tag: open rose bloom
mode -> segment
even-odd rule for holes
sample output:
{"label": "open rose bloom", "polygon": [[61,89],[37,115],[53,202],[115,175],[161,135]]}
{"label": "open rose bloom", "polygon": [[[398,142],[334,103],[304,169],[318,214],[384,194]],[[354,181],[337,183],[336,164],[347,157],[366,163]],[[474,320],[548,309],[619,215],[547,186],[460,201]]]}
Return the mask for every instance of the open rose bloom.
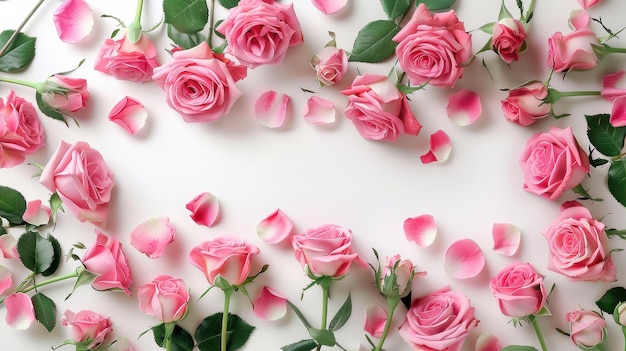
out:
{"label": "open rose bloom", "polygon": [[14,91],[10,90],[5,99],[0,98],[0,168],[7,168],[15,166],[24,162],[26,156],[32,154],[44,145],[44,135],[43,128],[35,108],[30,102],[16,95]]}
{"label": "open rose bloom", "polygon": [[82,310],[75,313],[69,310],[66,310],[61,319],[62,325],[70,328],[71,339],[74,343],[83,345],[81,350],[94,350],[99,348],[103,343],[105,339],[113,329],[110,319],[90,310]]}
{"label": "open rose bloom", "polygon": [[496,299],[502,313],[507,316],[515,318],[522,318],[537,313],[544,307],[547,297],[543,282],[544,277],[535,271],[534,267],[528,263],[518,263],[516,262],[504,268],[494,277],[488,282],[493,295]]}
{"label": "open rose bloom", "polygon": [[188,290],[183,280],[174,278],[166,275],[159,275],[150,282],[138,288],[137,293],[137,297],[139,301],[139,306],[142,311],[147,314],[155,317],[162,322],[167,323],[177,321],[183,319],[187,314],[190,295]]}
{"label": "open rose bloom", "polygon": [[492,48],[501,58],[504,62],[509,63],[518,60],[519,54],[523,49],[525,45],[526,33],[524,26],[519,20],[512,18],[503,18],[494,25],[492,36]]}
{"label": "open rose bloom", "polygon": [[109,237],[96,229],[96,241],[85,253],[82,259],[83,264],[87,270],[97,275],[92,283],[92,287],[97,290],[121,290],[130,295],[130,287],[132,283],[132,276],[126,256],[122,250],[122,244],[114,238]]}
{"label": "open rose bloom", "polygon": [[125,28],[118,30],[114,38],[107,38],[97,54],[95,65],[94,69],[113,76],[118,79],[139,82],[149,81],[152,77],[154,67],[158,66],[157,55],[157,50],[147,34],[141,33],[139,39],[136,43],[132,43],[128,37],[128,30]]}

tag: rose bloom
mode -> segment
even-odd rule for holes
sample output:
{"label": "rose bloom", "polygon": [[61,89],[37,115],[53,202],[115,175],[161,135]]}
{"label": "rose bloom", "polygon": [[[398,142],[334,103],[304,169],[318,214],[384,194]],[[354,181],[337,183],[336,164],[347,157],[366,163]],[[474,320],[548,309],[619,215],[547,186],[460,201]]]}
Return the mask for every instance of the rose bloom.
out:
{"label": "rose bloom", "polygon": [[67,326],[71,328],[70,334],[71,336],[71,340],[76,343],[88,343],[85,350],[94,350],[101,346],[106,337],[113,329],[110,319],[92,311],[88,310],[82,310],[76,313],[66,309],[61,319],[62,326]]}
{"label": "rose bloom", "polygon": [[164,323],[174,322],[184,318],[188,310],[188,302],[190,298],[189,292],[183,280],[174,278],[166,275],[159,275],[150,282],[138,288],[137,293],[137,297],[139,301],[139,306],[142,311],[147,314],[155,317]]}
{"label": "rose bloom", "polygon": [[597,66],[600,61],[593,51],[592,44],[599,45],[598,39],[594,32],[588,27],[579,28],[568,34],[564,35],[560,32],[557,32],[548,39],[548,54],[547,63],[548,67],[552,68],[557,72],[563,72],[571,70],[589,70]]}
{"label": "rose bloom", "polygon": [[354,79],[350,88],[340,92],[348,97],[348,104],[345,111],[345,116],[352,121],[360,135],[364,138],[370,140],[376,140],[395,141],[400,134],[404,133],[418,136],[421,126],[412,112],[406,98],[386,76],[374,74],[365,74]]}
{"label": "rose bloom", "polygon": [[240,63],[249,68],[253,68],[266,64],[281,64],[289,47],[301,44],[303,40],[300,24],[293,9],[293,4],[285,5],[272,0],[241,0],[236,7],[230,9],[228,16],[220,25],[216,27],[216,31],[224,35],[228,43],[227,52],[238,59]]}
{"label": "rose bloom", "polygon": [[354,250],[352,246],[352,235],[351,231],[334,224],[324,224],[317,227],[308,229],[304,232],[292,236],[291,244],[294,249],[295,257],[305,270],[314,277],[328,276],[335,278],[339,278],[348,274],[351,264],[354,263],[364,266],[365,264]]}
{"label": "rose bloom", "polygon": [[37,150],[44,145],[44,132],[36,109],[31,103],[24,99],[17,96],[13,90],[10,90],[5,100],[0,97],[0,168],[8,168],[20,164],[25,160],[25,156],[32,154]]}
{"label": "rose bloom", "polygon": [[347,56],[344,50],[331,46],[325,47],[313,57],[311,64],[317,73],[317,80],[322,85],[330,86],[340,81],[345,73],[347,72],[348,64]]}
{"label": "rose bloom", "polygon": [[250,273],[253,256],[259,254],[260,250],[256,247],[244,241],[232,236],[222,236],[209,241],[206,241],[192,248],[189,255],[192,264],[203,272],[209,284],[215,285],[217,276],[220,276],[232,285],[240,285],[246,280]]}
{"label": "rose bloom", "polygon": [[533,124],[538,120],[546,117],[550,114],[551,108],[551,103],[543,103],[543,101],[548,95],[548,90],[543,82],[532,80],[518,87],[508,91],[508,97],[501,101],[503,114],[506,120],[523,126],[527,126]]}
{"label": "rose bloom", "polygon": [[583,350],[591,350],[604,341],[607,330],[607,325],[605,319],[599,314],[597,312],[585,310],[577,310],[566,314],[566,319],[569,324],[570,340],[578,347]]}
{"label": "rose bloom", "polygon": [[114,38],[107,38],[97,54],[94,69],[113,76],[118,79],[139,82],[144,82],[152,79],[153,68],[159,65],[157,59],[157,53],[156,48],[147,34],[141,33],[138,41],[133,44],[128,38],[128,30],[124,28],[118,31]]}
{"label": "rose bloom", "polygon": [[52,192],[56,192],[62,201],[64,206],[70,210],[81,222],[88,221],[100,227],[104,227],[108,218],[109,204],[114,183],[114,177],[105,162],[101,154],[96,150],[92,148],[85,142],[80,141],[73,145],[61,141],[59,145],[41,173],[39,182]]}
{"label": "rose bloom", "polygon": [[515,318],[522,318],[539,312],[545,304],[547,296],[543,283],[544,277],[536,272],[533,266],[528,263],[513,263],[503,269],[494,277],[488,282],[493,295],[497,300],[501,311],[504,315]]}
{"label": "rose bloom", "polygon": [[175,51],[171,62],[154,69],[153,81],[165,91],[166,101],[170,107],[179,112],[186,122],[209,122],[218,120],[221,116],[227,114],[242,93],[235,84],[235,82],[246,77],[246,70],[219,55],[213,53],[206,42],[202,43],[192,49]]}
{"label": "rose bloom", "polygon": [[447,286],[422,298],[416,299],[408,310],[404,321],[399,330],[399,334],[406,343],[415,351],[459,351],[471,330],[478,325],[479,321],[475,318],[474,309],[471,305],[469,299],[460,292],[452,291]]}
{"label": "rose bloom", "polygon": [[87,89],[87,80],[80,78],[73,78],[58,74],[55,74],[47,79],[41,92],[42,98],[47,104],[63,113],[75,112],[86,107],[86,103],[90,96],[90,95]]}
{"label": "rose bloom", "polygon": [[130,295],[130,287],[132,283],[132,276],[127,259],[122,249],[122,244],[114,238],[107,236],[96,229],[97,238],[93,246],[86,251],[82,259],[82,262],[87,270],[98,275],[92,283],[92,287],[97,290],[111,290],[119,289],[123,290],[126,294]]}
{"label": "rose bloom", "polygon": [[548,242],[550,251],[547,269],[565,275],[570,281],[598,281],[611,282],[616,281],[616,268],[611,258],[606,241],[607,237],[604,224],[592,217],[588,209],[576,202],[569,202],[564,204],[558,217],[544,230],[543,235]]}
{"label": "rose bloom", "polygon": [[463,64],[467,62],[472,55],[472,48],[471,35],[465,31],[464,23],[458,20],[456,13],[452,10],[445,12],[431,14],[424,3],[420,3],[409,22],[393,37],[393,41],[397,42],[396,53],[401,68],[408,75],[411,85],[415,86],[426,83],[440,87],[453,87],[458,79],[462,77],[464,69]]}
{"label": "rose bloom", "polygon": [[551,199],[556,199],[565,191],[573,188],[581,182],[589,171],[589,161],[584,151],[577,142],[570,127],[563,129],[551,127],[548,132],[534,134],[527,142],[520,158],[520,164],[524,174],[524,190]]}
{"label": "rose bloom", "polygon": [[526,32],[523,24],[519,20],[512,18],[504,18],[494,25],[492,35],[492,48],[507,64],[518,60],[520,52],[524,45],[526,37]]}

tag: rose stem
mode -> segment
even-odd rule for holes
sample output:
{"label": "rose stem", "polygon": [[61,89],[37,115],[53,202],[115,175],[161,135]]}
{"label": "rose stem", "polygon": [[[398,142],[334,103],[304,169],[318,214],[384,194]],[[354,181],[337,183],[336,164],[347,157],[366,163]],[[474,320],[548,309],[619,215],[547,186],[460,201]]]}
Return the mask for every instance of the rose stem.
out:
{"label": "rose stem", "polygon": [[221,335],[221,351],[227,351],[227,336],[228,320],[230,300],[232,295],[234,291],[234,287],[230,287],[223,290],[225,296],[223,314],[222,318]]}
{"label": "rose stem", "polygon": [[164,327],[165,329],[165,341],[164,346],[166,351],[170,351],[171,350],[172,340],[172,335],[175,327],[175,323],[173,322],[168,322],[170,323],[165,323]]}
{"label": "rose stem", "polygon": [[140,23],[142,14],[143,6],[143,0],[138,0],[136,10],[134,21],[134,22],[139,23]]}
{"label": "rose stem", "polygon": [[4,45],[0,50],[0,57],[2,57],[15,39],[19,33],[40,6],[44,1],[45,0],[39,0],[20,24],[17,28],[12,34]]}
{"label": "rose stem", "polygon": [[76,277],[80,274],[76,271],[72,272],[64,275],[49,279],[39,283],[33,285],[21,291],[25,293],[43,286],[51,284],[60,281],[70,279]]}
{"label": "rose stem", "polygon": [[529,5],[527,11],[525,16],[524,14],[524,22],[528,23],[530,19],[530,18],[535,6],[535,0],[531,0],[530,4]]}
{"label": "rose stem", "polygon": [[212,44],[212,40],[214,28],[214,18],[215,0],[211,0],[210,2],[209,19],[209,26],[208,41],[209,47],[213,48]]}
{"label": "rose stem", "polygon": [[[330,283],[332,282],[332,278],[328,277],[323,277],[319,280],[319,284],[322,289],[322,307],[321,326],[321,330],[326,330],[327,326],[328,307],[329,297],[329,291]],[[316,349],[318,351],[321,349],[322,345],[319,343]]]}
{"label": "rose stem", "polygon": [[388,314],[386,322],[384,328],[383,333],[374,351],[378,351],[382,350],[382,347],[389,331],[392,321],[394,312],[400,300],[397,298],[388,298],[387,300]]}
{"label": "rose stem", "polygon": [[532,325],[535,332],[537,336],[539,342],[541,346],[542,351],[548,351],[545,341],[540,328],[536,320],[536,316],[534,315],[530,315],[528,319]]}
{"label": "rose stem", "polygon": [[42,88],[42,83],[34,83],[22,80],[12,78],[4,77],[0,77],[0,82],[4,82],[23,86],[30,87],[38,91]]}

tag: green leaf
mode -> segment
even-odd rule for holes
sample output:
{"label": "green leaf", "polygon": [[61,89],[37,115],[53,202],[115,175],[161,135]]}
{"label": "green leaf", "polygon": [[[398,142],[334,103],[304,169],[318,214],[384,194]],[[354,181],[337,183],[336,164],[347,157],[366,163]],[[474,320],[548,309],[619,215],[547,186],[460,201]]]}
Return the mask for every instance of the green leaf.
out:
{"label": "green leaf", "polygon": [[310,335],[318,344],[326,346],[335,346],[337,343],[335,339],[334,333],[330,330],[311,328],[310,327],[308,331]]}
{"label": "green leaf", "polygon": [[415,5],[419,5],[420,3],[424,3],[427,7],[429,10],[434,11],[446,10],[451,8],[457,0],[417,0]]}
{"label": "green leaf", "polygon": [[[172,335],[171,351],[192,351],[194,346],[194,341],[192,335],[184,329],[175,323]],[[154,338],[158,346],[164,347],[165,341],[165,325],[163,322],[162,324],[155,326],[151,328],[153,332]]]}
{"label": "green leaf", "polygon": [[409,9],[412,2],[411,0],[381,0],[381,4],[387,16],[390,20],[394,20],[399,17],[405,15]]}
{"label": "green leaf", "polygon": [[616,306],[621,302],[626,301],[626,289],[622,287],[615,287],[606,291],[604,295],[600,299],[596,301],[596,305],[603,311],[609,314],[613,313]]}
{"label": "green leaf", "polygon": [[4,235],[8,233],[6,229],[5,227],[4,229],[4,227],[0,225],[0,236]]}
{"label": "green leaf", "polygon": [[510,345],[501,349],[500,351],[537,351],[537,349],[535,347],[522,345]]}
{"label": "green leaf", "polygon": [[67,127],[69,125],[68,124],[64,117],[62,113],[58,110],[51,106],[43,100],[41,93],[37,92],[36,95],[36,102],[38,106],[39,110],[47,116],[60,121],[64,122]]}
{"label": "green leaf", "polygon": [[34,308],[35,316],[36,320],[38,321],[50,332],[53,330],[56,324],[56,318],[57,314],[56,307],[55,303],[49,298],[45,295],[41,293],[36,293],[38,294],[33,295],[31,299]]}
{"label": "green leaf", "polygon": [[163,9],[165,17],[164,22],[173,26],[179,32],[190,34],[198,32],[204,29],[208,21],[208,9],[206,0],[163,0]]}
{"label": "green leaf", "polygon": [[312,339],[306,339],[281,347],[281,350],[286,351],[309,351],[314,349],[317,345],[317,343]]}
{"label": "green leaf", "polygon": [[[217,313],[205,318],[196,329],[195,334],[195,338],[200,351],[207,351],[220,350],[221,325],[223,313]],[[234,351],[240,349],[248,340],[255,327],[248,324],[238,316],[229,313],[228,317],[227,332],[227,351]]]}
{"label": "green leaf", "polygon": [[499,13],[498,20],[501,20],[505,18],[510,18],[514,17],[512,15],[506,7],[504,1],[502,1],[502,2]]}
{"label": "green leaf", "polygon": [[171,24],[167,24],[167,34],[170,39],[177,45],[184,49],[189,49],[194,47],[207,39],[204,36],[198,32],[189,34],[180,32],[175,29]]}
{"label": "green leaf", "polygon": [[217,1],[221,4],[220,5],[227,9],[230,9],[237,6],[239,2],[239,0],[219,0]]}
{"label": "green leaf", "polygon": [[91,284],[98,275],[98,274],[92,272],[87,270],[82,266],[79,266],[77,269],[78,275],[77,279],[75,283],[71,292],[67,295],[65,299],[67,300],[74,292],[77,288],[83,285],[86,285]]}
{"label": "green leaf", "polygon": [[4,218],[12,225],[19,225],[25,222],[22,219],[23,215],[26,210],[26,201],[22,194],[16,190],[4,186],[0,186],[0,217]]}
{"label": "green leaf", "polygon": [[49,202],[51,210],[51,214],[52,222],[56,224],[56,218],[58,211],[59,210],[63,211],[62,205],[62,201],[59,196],[58,193],[54,192],[50,197]]}
{"label": "green leaf", "polygon": [[49,268],[41,272],[42,276],[49,276],[55,273],[59,266],[61,260],[62,252],[61,247],[57,239],[49,234],[43,239],[48,241],[51,245],[53,250],[53,255],[51,263]]}
{"label": "green leaf", "polygon": [[351,315],[352,309],[351,295],[349,293],[347,297],[343,304],[332,319],[329,324],[329,329],[333,331],[339,330],[347,321]]}
{"label": "green leaf", "polygon": [[18,240],[17,249],[22,264],[27,268],[37,274],[41,273],[49,269],[55,260],[53,244],[48,239],[44,238],[37,232],[27,232],[22,234]]}
{"label": "green leaf", "polygon": [[495,24],[495,22],[492,22],[485,24],[477,29],[480,30],[486,33],[491,35],[493,33],[493,29]]}
{"label": "green leaf", "polygon": [[624,146],[624,140],[626,136],[626,127],[614,128],[609,122],[610,114],[599,114],[590,116],[586,114],[587,126],[587,134],[590,142],[599,152],[607,156],[616,156],[620,154]]}
{"label": "green leaf", "polygon": [[307,329],[313,328],[312,327],[312,325],[310,323],[298,308],[294,304],[287,300],[287,303],[290,308],[292,308],[292,309],[296,315]]}
{"label": "green leaf", "polygon": [[[0,71],[9,72],[17,70],[26,66],[32,62],[35,54],[35,46],[36,38],[28,36],[20,32],[9,46],[5,53],[0,58]],[[13,30],[4,30],[0,35],[0,48],[4,46],[15,31]]]}
{"label": "green leaf", "polygon": [[621,204],[626,207],[626,159],[620,159],[620,160],[613,162],[609,168],[608,173],[608,187],[611,193],[616,200]]}
{"label": "green leaf", "polygon": [[349,57],[349,61],[355,62],[360,62],[375,63],[383,61],[392,55],[397,45],[398,44],[391,39],[399,32],[400,28],[395,22],[388,20],[380,20],[367,23],[358,33],[354,43],[352,51]]}

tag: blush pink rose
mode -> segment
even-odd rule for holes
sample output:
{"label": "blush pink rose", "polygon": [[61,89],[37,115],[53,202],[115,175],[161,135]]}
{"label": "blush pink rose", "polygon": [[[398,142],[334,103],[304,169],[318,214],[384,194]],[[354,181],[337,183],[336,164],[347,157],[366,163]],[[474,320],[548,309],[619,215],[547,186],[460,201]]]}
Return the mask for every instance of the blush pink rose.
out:
{"label": "blush pink rose", "polygon": [[226,51],[235,57],[242,64],[251,69],[264,64],[281,64],[289,48],[303,43],[303,37],[298,19],[293,8],[293,4],[285,5],[273,0],[241,0],[236,7],[230,9],[228,16],[215,30],[224,35],[228,43]]}
{"label": "blush pink rose", "polygon": [[85,350],[94,350],[101,346],[107,336],[113,329],[110,319],[90,310],[82,310],[76,313],[66,309],[61,319],[62,326],[63,325],[71,328],[70,333],[70,339],[75,343],[85,344]]}
{"label": "blush pink rose", "polygon": [[58,194],[66,208],[70,210],[81,222],[88,221],[100,227],[106,226],[109,210],[109,203],[114,185],[114,177],[100,153],[85,142],[80,141],[72,145],[62,141],[61,142],[41,173],[39,182],[49,190]]}
{"label": "blush pink rose", "polygon": [[564,191],[572,189],[581,182],[589,171],[589,159],[574,137],[571,127],[563,128],[551,127],[548,132],[534,134],[527,142],[520,158],[520,164],[524,174],[524,181],[523,188],[530,192],[552,200],[558,198]]}
{"label": "blush pink rose", "polygon": [[432,14],[423,3],[420,3],[412,17],[404,27],[393,37],[393,41],[397,42],[396,53],[400,66],[409,78],[411,85],[417,86],[426,83],[440,87],[454,87],[456,81],[462,77],[464,70],[463,66],[472,56],[472,48],[471,35],[465,31],[464,23],[458,20],[456,14],[453,10]]}
{"label": "blush pink rose", "polygon": [[209,241],[206,241],[192,248],[189,255],[192,264],[203,272],[209,284],[215,285],[218,276],[225,280],[231,285],[241,285],[250,274],[253,256],[260,254],[260,250],[257,247],[235,237],[231,236],[222,236]]}
{"label": "blush pink rose", "polygon": [[242,93],[234,82],[246,77],[246,70],[219,55],[213,53],[205,41],[195,47],[187,50],[174,51],[172,61],[154,69],[153,81],[166,92],[166,101],[170,107],[179,112],[186,122],[209,122],[218,120],[221,116],[227,114]]}
{"label": "blush pink rose", "polygon": [[543,103],[543,101],[548,95],[548,90],[543,82],[532,80],[518,87],[508,91],[508,97],[501,101],[502,109],[505,119],[511,122],[524,126],[528,126],[534,123],[538,120],[546,117],[550,114],[551,108],[551,103]]}
{"label": "blush pink rose", "polygon": [[350,88],[341,91],[342,94],[348,96],[348,104],[345,111],[345,116],[352,121],[360,135],[364,138],[370,140],[376,140],[395,141],[400,134],[418,135],[421,127],[412,112],[406,98],[386,76],[374,74],[366,74],[355,78]]}
{"label": "blush pink rose", "polygon": [[599,40],[593,31],[588,26],[576,29],[570,33],[564,35],[560,32],[554,33],[548,40],[548,54],[547,63],[548,67],[552,68],[557,72],[565,72],[571,70],[589,70],[597,66],[600,61],[594,52],[592,45],[599,45]]}
{"label": "blush pink rose", "polygon": [[122,250],[122,244],[114,238],[109,237],[96,229],[97,238],[95,244],[87,250],[82,259],[83,264],[87,270],[97,275],[92,283],[92,287],[97,290],[121,290],[130,295],[130,287],[132,283],[132,276],[126,256]]}
{"label": "blush pink rose", "polygon": [[5,100],[0,97],[0,168],[8,168],[20,164],[25,160],[25,156],[32,154],[44,145],[44,132],[35,107],[29,102],[22,98],[17,96],[13,90],[10,90]]}
{"label": "blush pink rose", "polygon": [[326,46],[312,58],[311,64],[318,74],[316,76],[319,83],[322,85],[330,86],[340,81],[345,73],[347,72],[348,64],[347,55],[343,49],[340,49],[333,46]]}
{"label": "blush pink rose", "polygon": [[47,79],[41,92],[43,101],[55,109],[59,110],[62,113],[74,112],[85,108],[90,95],[87,89],[87,80],[80,78],[73,78],[58,74],[55,74]]}
{"label": "blush pink rose", "polygon": [[475,317],[474,310],[466,296],[459,292],[453,291],[447,286],[424,297],[416,299],[408,310],[404,321],[399,330],[399,334],[406,343],[415,351],[459,351],[471,330],[480,323]]}
{"label": "blush pink rose", "polygon": [[519,20],[512,18],[503,18],[493,26],[491,47],[507,64],[518,60],[520,52],[524,46],[526,36],[526,32],[523,24]]}
{"label": "blush pink rose", "polygon": [[187,314],[190,295],[188,290],[183,280],[174,278],[167,275],[159,275],[150,282],[138,288],[137,293],[137,297],[139,301],[139,306],[142,311],[147,314],[155,317],[164,323],[174,322],[183,319]]}
{"label": "blush pink rose", "polygon": [[149,36],[145,33],[141,33],[139,39],[136,43],[132,43],[128,37],[128,29],[124,28],[118,31],[114,38],[107,38],[97,54],[94,69],[110,75],[118,79],[139,82],[149,81],[152,77],[154,67],[158,66],[157,53],[156,49]]}
{"label": "blush pink rose", "polygon": [[578,347],[583,350],[589,350],[596,349],[597,346],[604,342],[607,331],[607,325],[605,320],[601,315],[594,311],[584,310],[579,310],[566,313],[566,320],[569,324],[570,340]]}
{"label": "blush pink rose", "polygon": [[494,277],[488,282],[493,295],[497,299],[500,310],[504,315],[515,318],[519,318],[526,317],[533,314],[537,314],[544,306],[547,296],[543,283],[544,277],[536,272],[533,266],[528,263],[518,263],[516,262],[504,268]]}

